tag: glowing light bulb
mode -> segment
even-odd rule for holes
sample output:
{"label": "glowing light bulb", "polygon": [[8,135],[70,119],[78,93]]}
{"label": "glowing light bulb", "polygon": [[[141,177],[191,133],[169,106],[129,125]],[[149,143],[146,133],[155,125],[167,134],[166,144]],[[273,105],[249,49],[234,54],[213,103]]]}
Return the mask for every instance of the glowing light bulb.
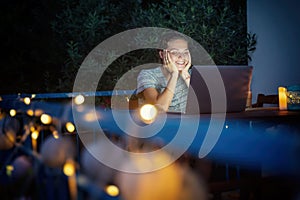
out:
{"label": "glowing light bulb", "polygon": [[52,121],[52,117],[50,115],[46,114],[42,114],[40,118],[41,122],[44,124],[50,124]]}
{"label": "glowing light bulb", "polygon": [[39,135],[39,132],[36,130],[34,130],[31,134],[31,139],[32,147],[34,152],[37,152],[37,139]]}
{"label": "glowing light bulb", "polygon": [[69,159],[68,159],[64,165],[63,167],[63,171],[66,176],[73,176],[75,173],[75,164],[73,160]]}
{"label": "glowing light bulb", "polygon": [[52,133],[53,137],[56,139],[60,138],[59,137],[58,131],[54,130]]}
{"label": "glowing light bulb", "polygon": [[69,122],[67,122],[65,126],[67,131],[71,133],[73,133],[75,130],[75,125],[74,127],[73,123]]}
{"label": "glowing light bulb", "polygon": [[34,126],[30,126],[30,131],[33,132],[36,130]]}
{"label": "glowing light bulb", "polygon": [[84,97],[83,95],[79,95],[75,97],[74,100],[75,104],[79,105],[83,103],[84,103],[85,98]]}
{"label": "glowing light bulb", "polygon": [[43,110],[39,109],[36,109],[34,113],[35,116],[41,116],[43,114]]}
{"label": "glowing light bulb", "polygon": [[110,185],[106,186],[105,190],[107,194],[113,197],[120,195],[119,194],[119,188],[117,186],[113,185]]}
{"label": "glowing light bulb", "polygon": [[158,112],[155,106],[150,104],[147,104],[143,105],[140,109],[140,116],[142,120],[146,123],[152,123],[155,119],[158,113]]}
{"label": "glowing light bulb", "polygon": [[17,113],[15,109],[11,109],[9,113],[11,117],[14,117],[16,114]]}
{"label": "glowing light bulb", "polygon": [[100,114],[95,112],[89,112],[84,115],[84,119],[89,122],[91,122],[99,119],[100,118]]}
{"label": "glowing light bulb", "polygon": [[35,98],[36,96],[36,94],[32,94],[31,97],[31,98]]}
{"label": "glowing light bulb", "polygon": [[36,130],[34,130],[31,135],[31,138],[35,140],[37,140],[38,136],[39,136],[39,132]]}
{"label": "glowing light bulb", "polygon": [[26,105],[29,105],[31,103],[31,99],[29,97],[25,97],[24,100],[23,100]]}
{"label": "glowing light bulb", "polygon": [[34,115],[34,111],[32,109],[28,109],[30,110],[27,110],[27,115],[32,116]]}
{"label": "glowing light bulb", "polygon": [[7,165],[6,168],[6,174],[9,176],[11,176],[14,169],[14,166],[12,165]]}

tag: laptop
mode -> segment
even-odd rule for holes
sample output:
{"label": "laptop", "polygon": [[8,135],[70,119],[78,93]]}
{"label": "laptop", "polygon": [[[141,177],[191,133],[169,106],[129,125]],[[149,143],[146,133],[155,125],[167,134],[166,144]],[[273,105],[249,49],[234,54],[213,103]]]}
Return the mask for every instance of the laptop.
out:
{"label": "laptop", "polygon": [[211,66],[197,65],[192,67],[192,71],[189,90],[187,100],[186,110],[185,114],[219,113],[223,113],[240,112],[245,111],[248,93],[250,90],[250,85],[252,77],[253,66],[243,66],[239,65],[235,66]]}

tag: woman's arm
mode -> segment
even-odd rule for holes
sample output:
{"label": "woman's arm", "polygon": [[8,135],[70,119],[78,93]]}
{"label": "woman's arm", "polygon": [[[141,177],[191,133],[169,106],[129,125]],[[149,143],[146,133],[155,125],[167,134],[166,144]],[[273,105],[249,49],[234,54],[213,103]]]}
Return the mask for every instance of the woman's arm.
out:
{"label": "woman's arm", "polygon": [[162,93],[160,93],[154,88],[148,88],[143,91],[143,94],[146,102],[151,104],[158,105],[163,111],[167,111],[172,101],[176,87],[177,81],[179,74],[179,72],[175,64],[170,57],[170,55],[167,50],[164,50],[162,55],[163,59],[163,65],[162,70],[168,81],[167,85],[165,89]]}
{"label": "woman's arm", "polygon": [[174,94],[178,77],[178,71],[176,72],[177,71],[170,73],[169,79],[167,85],[167,86],[163,92],[161,93],[160,93],[154,88],[146,88],[143,92],[143,93],[146,103],[149,103],[155,105],[159,105],[160,108],[164,110],[162,111],[167,111],[172,101]]}

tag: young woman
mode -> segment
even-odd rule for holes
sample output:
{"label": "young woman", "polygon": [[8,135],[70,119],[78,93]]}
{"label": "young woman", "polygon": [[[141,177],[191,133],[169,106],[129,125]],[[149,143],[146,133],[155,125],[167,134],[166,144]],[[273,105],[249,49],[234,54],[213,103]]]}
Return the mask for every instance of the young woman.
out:
{"label": "young woman", "polygon": [[137,93],[142,95],[145,103],[149,103],[155,105],[164,111],[181,112],[185,112],[186,103],[190,78],[191,57],[188,46],[188,41],[182,36],[178,34],[170,36],[162,41],[163,49],[159,51],[159,55],[162,61],[162,65],[156,68],[152,69],[148,69],[142,70],[138,76],[137,81]]}

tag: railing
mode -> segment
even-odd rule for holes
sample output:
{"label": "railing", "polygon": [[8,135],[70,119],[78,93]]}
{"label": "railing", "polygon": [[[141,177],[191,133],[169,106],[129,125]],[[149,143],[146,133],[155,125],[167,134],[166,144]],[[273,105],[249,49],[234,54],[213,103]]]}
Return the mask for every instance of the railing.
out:
{"label": "railing", "polygon": [[[60,187],[65,188],[71,178],[66,176],[61,169],[53,169],[43,164],[40,150],[43,143],[48,135],[70,136],[75,139],[77,160],[76,162],[81,163],[79,154],[81,142],[76,130],[71,131],[65,126],[70,122],[75,126],[71,101],[65,103],[51,102],[43,101],[46,99],[57,99],[66,98],[71,100],[79,95],[88,96],[102,96],[121,95],[128,96],[134,93],[134,91],[121,91],[117,92],[105,91],[107,92],[85,93],[72,93],[32,94],[1,95],[0,107],[3,115],[0,121],[2,128],[0,139],[3,145],[3,136],[9,138],[6,129],[7,122],[18,124],[22,128],[10,127],[15,131],[16,137],[11,141],[13,145],[9,148],[6,146],[1,146],[2,150],[1,154],[1,176],[9,176],[10,171],[10,167],[17,156],[26,155],[32,158],[34,167],[40,175],[36,183],[41,183],[41,187],[38,194],[41,195],[49,190],[53,192],[59,192],[55,188],[43,185],[41,182],[44,178],[52,182],[57,176],[60,181]],[[274,112],[266,116],[262,111],[257,117],[240,117],[227,118],[224,124],[224,128],[218,142],[210,153],[207,158],[217,162],[224,163],[228,171],[228,164],[238,166],[237,169],[246,168],[255,168],[262,163],[272,172],[276,174],[299,175],[299,165],[298,154],[300,142],[299,112],[289,113],[278,113]],[[157,136],[164,145],[173,142],[172,147],[177,150],[181,148],[186,136],[182,136],[177,142],[173,141],[174,135],[178,130],[179,124],[186,128],[188,133],[188,129],[197,123],[199,124],[195,137],[190,145],[185,151],[194,157],[198,159],[199,150],[203,143],[203,138],[211,117],[203,116],[187,116],[168,114],[162,130],[155,136],[148,139],[149,142],[155,142]],[[77,194],[79,199],[83,199],[85,193],[98,199],[118,199],[120,196],[114,197],[108,196],[104,188],[100,189],[98,186],[82,173],[78,169],[76,174],[78,189]],[[110,109],[95,108],[101,118],[91,118],[95,121],[99,121],[103,130],[109,135],[121,137],[125,136],[125,131],[121,129],[115,121],[113,114]],[[42,114],[48,114],[52,119],[50,123],[43,123],[41,119]],[[128,115],[123,111],[116,111],[116,115],[126,121]],[[91,129],[96,128],[96,124],[83,123],[84,128]],[[69,198],[71,194],[70,190],[63,190],[67,193],[62,194],[61,198]],[[38,140],[34,138],[32,136],[35,130],[41,131]],[[27,96],[31,101],[27,102],[24,100]],[[37,140],[38,147],[33,147],[36,140]],[[90,112],[88,107],[86,112],[80,111],[84,113]],[[129,113],[134,115],[135,111]],[[226,172],[227,180],[229,175]],[[2,149],[5,147],[9,149]]]}
{"label": "railing", "polygon": [[36,99],[52,99],[67,98],[71,98],[81,95],[88,97],[89,96],[106,96],[129,95],[135,94],[135,90],[117,90],[113,91],[105,91],[85,92],[80,92],[60,93],[46,93],[32,94],[22,93],[14,94],[0,95],[1,99],[5,100],[10,99],[10,100],[14,100],[22,98],[28,97]]}

